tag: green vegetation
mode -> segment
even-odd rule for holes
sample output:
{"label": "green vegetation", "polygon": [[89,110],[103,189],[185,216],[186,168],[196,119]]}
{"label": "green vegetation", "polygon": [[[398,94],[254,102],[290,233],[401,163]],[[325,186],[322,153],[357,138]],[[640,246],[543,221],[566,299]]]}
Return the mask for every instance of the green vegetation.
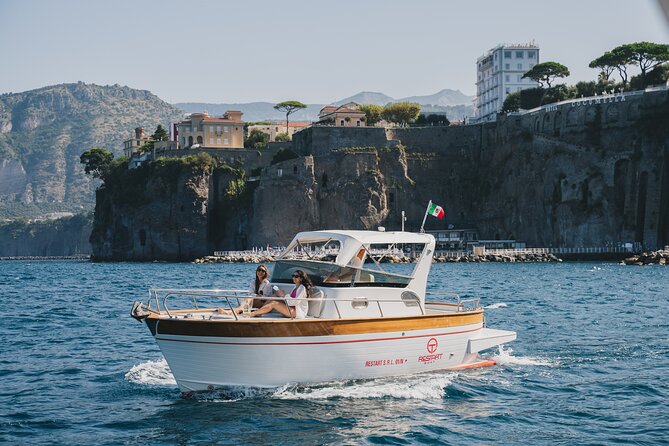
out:
{"label": "green vegetation", "polygon": [[273,158],[270,164],[273,165],[287,160],[294,159],[298,158],[298,156],[293,150],[286,148],[278,151]]}
{"label": "green vegetation", "polygon": [[114,156],[105,148],[99,148],[95,147],[84,152],[80,157],[80,162],[85,165],[85,173],[90,174],[95,178],[99,178],[104,181],[109,172]]}
{"label": "green vegetation", "polygon": [[308,108],[306,107],[308,106],[298,101],[285,101],[275,105],[274,108],[275,109],[286,113],[286,133],[288,132],[289,120],[289,115],[300,109]]}
{"label": "green vegetation", "polygon": [[247,148],[263,149],[267,148],[269,142],[270,136],[266,133],[258,129],[253,129],[245,140],[244,145]]}
{"label": "green vegetation", "polygon": [[381,114],[382,118],[389,122],[390,122],[405,126],[413,122],[418,118],[420,111],[420,105],[416,103],[406,102],[398,102],[394,103],[391,103],[385,106]]}
{"label": "green vegetation", "polygon": [[419,115],[415,122],[416,125],[425,126],[449,126],[450,122],[446,116],[441,114],[431,114],[427,115],[423,114],[419,114]]}
{"label": "green vegetation", "polygon": [[372,126],[376,125],[382,118],[381,115],[384,108],[380,106],[375,104],[366,104],[360,106],[359,110],[365,113],[365,120],[367,125]]}
{"label": "green vegetation", "polygon": [[548,88],[551,88],[551,84],[555,79],[566,77],[570,75],[568,68],[560,63],[550,61],[537,64],[531,69],[525,73],[522,77],[531,79],[539,83],[542,88],[545,83]]}
{"label": "green vegetation", "polygon": [[286,132],[282,133],[280,133],[275,136],[275,142],[289,142],[291,139],[288,133]]}
{"label": "green vegetation", "polygon": [[627,69],[631,66],[638,66],[641,71],[640,78],[641,89],[648,85],[646,77],[650,71],[664,63],[669,61],[669,45],[643,41],[621,45],[607,52],[590,62],[589,67],[599,69],[600,71],[600,78],[608,81],[614,70],[617,70],[622,82],[623,86],[627,86],[628,82],[628,76]]}
{"label": "green vegetation", "polygon": [[520,106],[520,92],[514,92],[507,95],[504,101],[502,108],[502,113],[506,113],[518,111],[521,107]]}

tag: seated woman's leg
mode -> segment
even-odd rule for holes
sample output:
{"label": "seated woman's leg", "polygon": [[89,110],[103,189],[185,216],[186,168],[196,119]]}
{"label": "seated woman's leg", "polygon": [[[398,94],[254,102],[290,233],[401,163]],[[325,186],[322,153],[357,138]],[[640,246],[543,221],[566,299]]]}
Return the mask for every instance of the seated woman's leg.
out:
{"label": "seated woman's leg", "polygon": [[295,307],[291,307],[287,306],[284,302],[278,301],[270,301],[261,308],[250,313],[250,316],[253,317],[261,316],[268,313],[272,311],[276,311],[286,317],[293,318],[295,317]]}

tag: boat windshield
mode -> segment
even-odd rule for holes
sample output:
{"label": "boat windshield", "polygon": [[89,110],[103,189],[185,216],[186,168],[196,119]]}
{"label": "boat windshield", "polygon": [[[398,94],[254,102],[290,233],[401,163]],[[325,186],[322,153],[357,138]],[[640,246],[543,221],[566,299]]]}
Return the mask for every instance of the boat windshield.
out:
{"label": "boat windshield", "polygon": [[271,279],[272,283],[292,283],[292,275],[294,271],[301,269],[306,273],[315,285],[327,287],[397,287],[402,288],[407,286],[412,277],[372,270],[347,266],[342,267],[333,263],[307,260],[276,260]]}

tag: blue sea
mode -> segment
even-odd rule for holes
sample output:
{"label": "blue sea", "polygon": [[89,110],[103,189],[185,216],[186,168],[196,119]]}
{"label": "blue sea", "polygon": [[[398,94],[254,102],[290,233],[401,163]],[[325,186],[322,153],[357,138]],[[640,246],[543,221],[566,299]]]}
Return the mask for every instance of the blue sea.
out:
{"label": "blue sea", "polygon": [[605,445],[616,444],[669,444],[669,266],[631,267],[612,263],[506,264],[434,264],[429,289],[454,291],[467,298],[480,297],[489,327],[516,330],[519,339],[499,350],[487,353],[499,365],[479,369],[364,381],[342,381],[309,386],[287,385],[279,389],[260,391],[249,389],[183,398],[147,328],[128,316],[132,300],[146,300],[148,287],[181,288],[243,288],[253,276],[254,264],[93,263],[86,261],[0,261],[0,444],[184,445],[193,444],[460,444]]}

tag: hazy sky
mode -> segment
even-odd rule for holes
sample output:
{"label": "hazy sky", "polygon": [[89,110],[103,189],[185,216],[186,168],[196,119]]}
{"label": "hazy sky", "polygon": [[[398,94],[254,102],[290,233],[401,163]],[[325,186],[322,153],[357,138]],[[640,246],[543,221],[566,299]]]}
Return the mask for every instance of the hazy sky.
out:
{"label": "hazy sky", "polygon": [[541,61],[555,60],[568,66],[572,73],[568,83],[596,79],[596,72],[587,67],[589,61],[619,44],[637,41],[669,42],[669,28],[654,0],[560,1],[519,0],[507,1],[393,1],[340,0],[333,2],[301,1],[194,1],[0,0],[0,92],[18,92],[60,83],[81,81],[99,84],[119,84],[151,91],[169,102],[238,102],[296,100],[309,103],[328,103],[362,91],[377,91],[396,97],[431,94],[445,88],[458,89],[467,94],[475,94],[475,59],[499,43],[524,43],[534,40],[540,47]]}

